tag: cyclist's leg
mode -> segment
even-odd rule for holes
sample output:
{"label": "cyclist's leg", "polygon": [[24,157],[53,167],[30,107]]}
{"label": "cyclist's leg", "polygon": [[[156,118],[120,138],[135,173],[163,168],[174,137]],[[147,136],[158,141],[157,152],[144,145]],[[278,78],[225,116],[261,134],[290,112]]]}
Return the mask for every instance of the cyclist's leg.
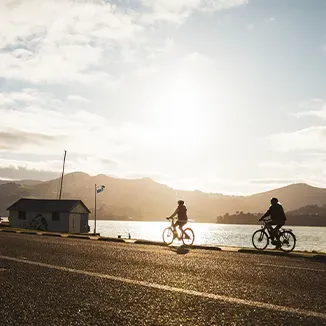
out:
{"label": "cyclist's leg", "polygon": [[279,239],[279,231],[284,224],[285,223],[281,223],[279,221],[276,225],[275,229],[274,227],[274,232],[275,236],[277,239],[278,241]]}
{"label": "cyclist's leg", "polygon": [[275,234],[276,249],[281,249],[282,244],[281,244],[279,231],[280,229],[284,224],[282,224],[278,223],[275,228],[274,230]]}
{"label": "cyclist's leg", "polygon": [[187,221],[179,221],[179,229],[181,230],[181,234],[185,233],[184,232],[183,228],[187,223]]}
{"label": "cyclist's leg", "polygon": [[179,229],[180,229],[182,233],[183,231],[183,226],[187,223],[185,223],[181,221],[179,221],[178,226],[179,224]]}
{"label": "cyclist's leg", "polygon": [[282,224],[278,223],[275,228],[275,230],[274,228],[276,235],[280,229],[284,224]]}
{"label": "cyclist's leg", "polygon": [[[278,221],[272,220],[268,223],[269,225],[269,229],[270,227],[269,231],[271,239],[271,243],[274,245],[277,245],[278,241],[278,228],[277,230]],[[275,225],[275,228],[272,227]]]}
{"label": "cyclist's leg", "polygon": [[272,226],[273,222],[272,224],[272,221],[266,223],[267,229],[271,238],[272,241],[274,241],[274,230]]}
{"label": "cyclist's leg", "polygon": [[172,221],[171,225],[173,229],[174,233],[176,231],[176,227],[178,222],[176,219],[176,221]]}

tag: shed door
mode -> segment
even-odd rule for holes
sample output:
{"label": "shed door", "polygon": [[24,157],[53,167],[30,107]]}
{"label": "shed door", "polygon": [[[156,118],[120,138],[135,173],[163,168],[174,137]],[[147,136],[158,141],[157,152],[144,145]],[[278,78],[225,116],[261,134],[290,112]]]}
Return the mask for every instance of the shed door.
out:
{"label": "shed door", "polygon": [[70,214],[69,219],[69,232],[72,233],[80,233],[80,214]]}

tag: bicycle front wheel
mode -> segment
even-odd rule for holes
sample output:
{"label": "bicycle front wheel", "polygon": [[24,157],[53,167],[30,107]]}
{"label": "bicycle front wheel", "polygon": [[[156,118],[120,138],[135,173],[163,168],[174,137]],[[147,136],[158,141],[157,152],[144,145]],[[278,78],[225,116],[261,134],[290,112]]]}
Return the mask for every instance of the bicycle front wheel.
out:
{"label": "bicycle front wheel", "polygon": [[168,245],[169,245],[173,242],[174,238],[174,233],[172,228],[170,227],[166,227],[168,228],[164,229],[162,236],[163,238],[163,242]]}
{"label": "bicycle front wheel", "polygon": [[265,231],[261,230],[256,230],[258,231],[255,231],[252,237],[252,242],[254,247],[258,250],[265,250],[269,243],[269,239],[268,236]]}
{"label": "bicycle front wheel", "polygon": [[294,234],[290,231],[284,231],[280,233],[280,242],[281,244],[280,249],[285,252],[290,252],[293,250],[294,250],[296,243],[296,239]]}
{"label": "bicycle front wheel", "polygon": [[193,244],[195,237],[193,230],[190,228],[188,228],[184,230],[182,234],[182,241],[184,245],[192,246],[191,245]]}

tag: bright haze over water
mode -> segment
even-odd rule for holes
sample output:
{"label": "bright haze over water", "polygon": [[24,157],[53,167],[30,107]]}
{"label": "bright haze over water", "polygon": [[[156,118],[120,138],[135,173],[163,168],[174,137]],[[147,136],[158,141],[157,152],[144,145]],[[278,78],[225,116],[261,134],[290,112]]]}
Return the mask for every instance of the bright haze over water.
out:
{"label": "bright haze over water", "polygon": [[[260,228],[260,225],[236,225],[224,224],[202,223],[188,223],[186,227],[191,227],[195,233],[195,239],[194,244],[223,246],[244,247],[254,248],[251,241],[253,232]],[[169,222],[138,222],[116,221],[97,221],[97,232],[104,236],[117,238],[119,234],[123,238],[128,238],[129,232],[132,239],[141,239],[157,241],[162,241],[162,233],[164,229],[169,226]],[[324,241],[325,227],[292,227],[284,226],[285,229],[291,228],[295,234],[297,241],[295,250],[304,251],[314,251],[326,252],[326,242]],[[92,219],[89,223],[91,232],[94,230],[94,222]],[[175,242],[176,246],[182,244],[181,242]],[[276,247],[270,245],[269,250]]]}
{"label": "bright haze over water", "polygon": [[48,180],[60,175],[63,151],[68,150],[66,172],[83,171],[92,175],[101,173],[123,178],[148,177],[177,189],[201,190],[228,194],[250,194],[296,182],[303,182],[322,187],[326,181],[325,153],[326,85],[326,2],[322,0],[309,1],[265,0],[132,0],[128,1],[104,0],[73,1],[67,0],[7,0],[0,3],[0,121],[0,178]]}

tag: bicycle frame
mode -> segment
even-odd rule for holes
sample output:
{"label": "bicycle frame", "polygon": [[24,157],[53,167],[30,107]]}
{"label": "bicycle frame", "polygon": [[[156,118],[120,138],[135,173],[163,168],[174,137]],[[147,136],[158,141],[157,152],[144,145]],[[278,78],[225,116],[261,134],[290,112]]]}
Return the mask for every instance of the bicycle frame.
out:
{"label": "bicycle frame", "polygon": [[270,229],[268,225],[267,221],[263,221],[263,225],[261,227],[263,231],[267,233],[268,237],[271,238],[270,231]]}
{"label": "bicycle frame", "polygon": [[[263,220],[263,225],[261,226],[262,230],[266,232],[268,235],[269,239],[271,239],[270,228],[272,228],[272,226],[267,223],[271,221],[272,220]],[[292,229],[285,228],[281,227],[278,232],[278,236],[280,236],[281,233],[285,231],[293,232],[292,231]]]}
{"label": "bicycle frame", "polygon": [[[178,237],[180,240],[181,235],[182,237],[183,231],[180,227],[181,226],[174,226],[174,221],[175,221],[178,219],[174,217],[172,218],[166,218],[171,222],[170,227],[178,233]],[[179,229],[179,233],[178,231]]]}

